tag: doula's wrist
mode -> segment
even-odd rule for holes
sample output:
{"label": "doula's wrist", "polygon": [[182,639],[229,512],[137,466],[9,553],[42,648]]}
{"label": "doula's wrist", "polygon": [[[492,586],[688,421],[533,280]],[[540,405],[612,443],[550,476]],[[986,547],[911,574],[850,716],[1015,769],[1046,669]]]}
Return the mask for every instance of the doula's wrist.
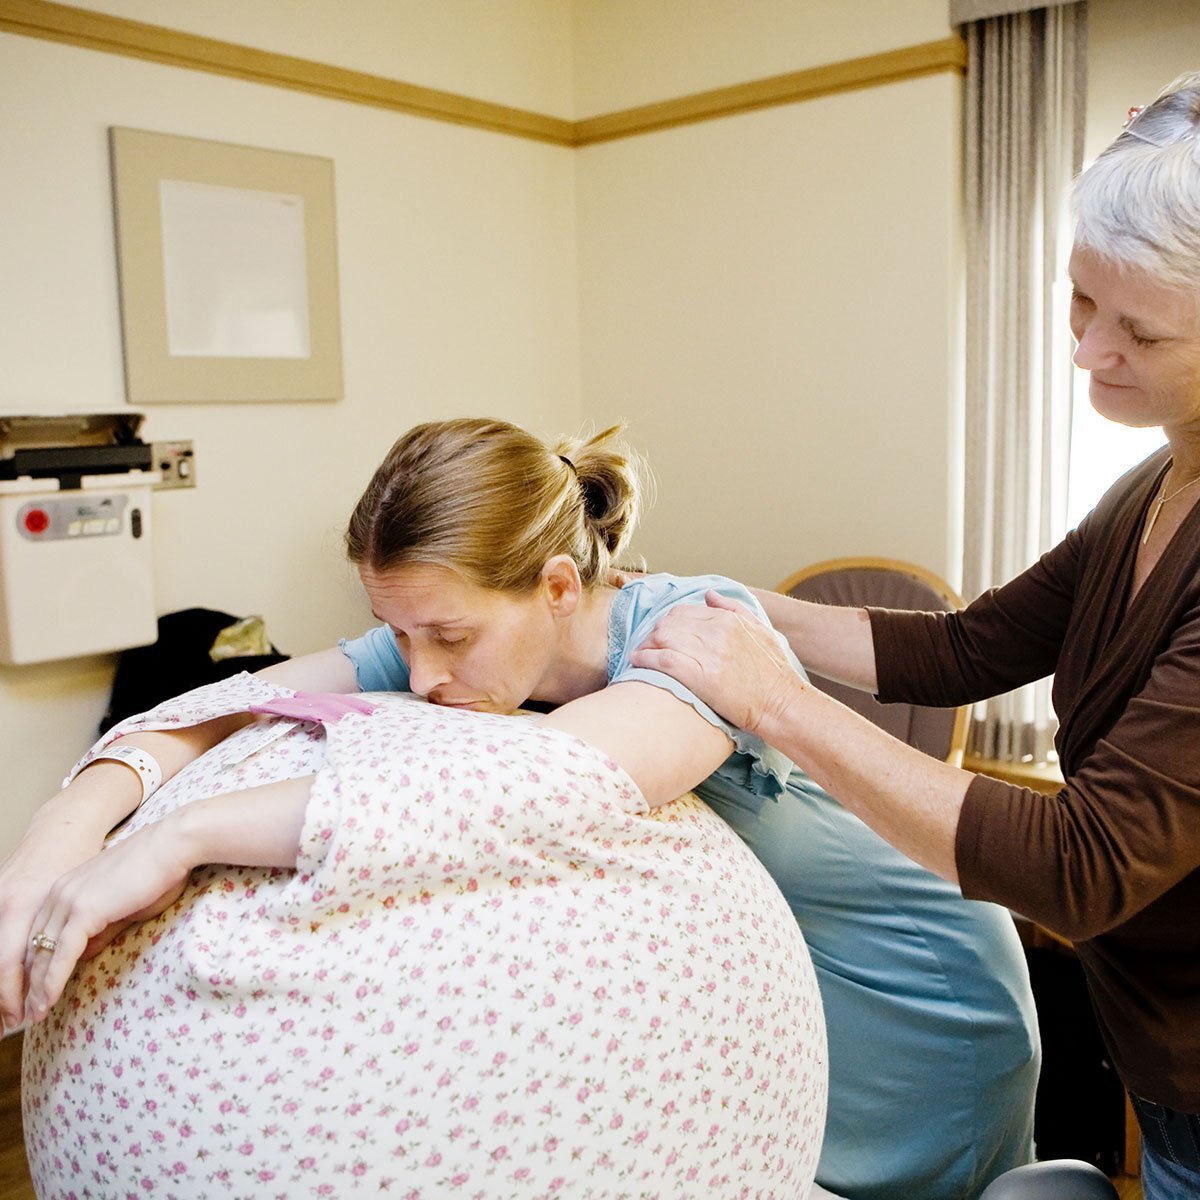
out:
{"label": "doula's wrist", "polygon": [[755,733],[769,744],[777,746],[788,741],[800,718],[800,713],[807,699],[806,693],[812,687],[794,671],[780,677],[776,686],[764,701]]}

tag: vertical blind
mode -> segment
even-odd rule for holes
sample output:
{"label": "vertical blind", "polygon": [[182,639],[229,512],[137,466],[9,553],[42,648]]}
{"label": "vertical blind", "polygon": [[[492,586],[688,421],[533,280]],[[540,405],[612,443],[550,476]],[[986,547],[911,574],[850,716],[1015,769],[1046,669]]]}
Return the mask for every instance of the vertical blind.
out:
{"label": "vertical blind", "polygon": [[[965,113],[967,229],[966,427],[963,584],[968,599],[1020,573],[1065,534],[1072,370],[1067,298],[1062,285],[1072,236],[1065,203],[1069,184],[1081,165],[1086,94],[1086,3],[1036,7],[962,2],[952,9],[1021,8],[970,22],[965,28],[969,52]],[[1048,761],[1055,727],[1046,680],[976,706],[969,738],[969,753],[1010,761]]]}

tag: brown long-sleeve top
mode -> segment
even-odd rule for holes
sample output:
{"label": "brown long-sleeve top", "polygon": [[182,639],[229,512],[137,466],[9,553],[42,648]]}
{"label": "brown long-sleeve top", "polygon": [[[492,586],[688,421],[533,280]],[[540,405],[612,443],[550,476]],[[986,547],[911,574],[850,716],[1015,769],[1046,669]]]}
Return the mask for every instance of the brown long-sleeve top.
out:
{"label": "brown long-sleeve top", "polygon": [[1053,797],[977,775],[968,788],[956,834],[956,859],[964,895],[1005,905],[1076,942],[1104,1036],[1119,1073],[1132,1092],[1182,1111],[1200,1112],[1200,503],[1192,509],[1133,600],[1127,604],[1140,532],[1168,465],[1165,448],[1118,481],[1078,529],[1013,582],[985,594],[958,614],[927,614],[870,610],[881,700],[951,706],[991,696],[1054,672],[1053,698],[1061,726],[1056,740],[1065,786]]}

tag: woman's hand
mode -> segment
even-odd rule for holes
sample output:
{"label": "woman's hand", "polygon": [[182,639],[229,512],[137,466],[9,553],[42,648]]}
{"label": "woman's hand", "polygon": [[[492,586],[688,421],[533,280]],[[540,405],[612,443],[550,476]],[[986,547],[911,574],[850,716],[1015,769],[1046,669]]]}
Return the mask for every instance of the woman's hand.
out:
{"label": "woman's hand", "polygon": [[76,824],[53,821],[35,821],[19,843],[0,865],[0,1018],[7,1033],[22,1024],[27,982],[26,967],[31,935],[36,930],[35,919],[53,886],[59,878],[95,857],[102,848],[104,831]]}
{"label": "woman's hand", "polygon": [[760,734],[786,712],[806,685],[784,652],[777,634],[740,604],[711,591],[706,594],[707,606],[678,605],[666,614],[630,659],[635,667],[656,670],[675,677],[734,726]]}
{"label": "woman's hand", "polygon": [[[56,879],[32,920],[23,961],[28,984],[24,1013],[26,1021],[40,1021],[57,1000],[79,961],[93,957],[129,925],[160,914],[183,893],[193,865],[185,856],[183,840],[174,835],[174,823],[169,818],[144,828],[83,862]],[[53,941],[53,948],[37,948],[38,935]]]}
{"label": "woman's hand", "polygon": [[[22,1023],[28,984],[29,948],[31,935],[43,928],[34,922],[56,880],[98,855],[107,834],[138,807],[142,791],[138,773],[125,764],[101,759],[90,764],[36,813],[27,834],[0,866],[0,1020],[8,1031]],[[139,732],[117,739],[112,745],[131,745],[152,755],[159,763],[164,784],[183,767],[253,718],[249,713],[236,713],[180,730]]]}
{"label": "woman's hand", "polygon": [[193,868],[206,863],[294,869],[313,776],[304,776],[190,802],[110,847],[56,880],[32,921],[32,937],[41,934],[52,942],[52,948],[36,948],[28,938],[25,962],[29,982],[25,1008],[26,1020],[41,1020],[57,1000],[77,963],[99,952],[127,926],[162,913],[182,894]]}

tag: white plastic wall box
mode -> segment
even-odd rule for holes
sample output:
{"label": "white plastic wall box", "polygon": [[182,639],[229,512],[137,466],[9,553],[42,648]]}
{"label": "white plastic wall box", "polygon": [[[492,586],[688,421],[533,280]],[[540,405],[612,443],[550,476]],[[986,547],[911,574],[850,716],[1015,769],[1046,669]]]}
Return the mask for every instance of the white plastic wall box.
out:
{"label": "white plastic wall box", "polygon": [[57,479],[26,478],[0,481],[0,664],[19,665],[107,652],[154,642],[157,636],[154,589],[150,492],[159,475],[154,470],[83,476],[78,489],[62,490]]}

